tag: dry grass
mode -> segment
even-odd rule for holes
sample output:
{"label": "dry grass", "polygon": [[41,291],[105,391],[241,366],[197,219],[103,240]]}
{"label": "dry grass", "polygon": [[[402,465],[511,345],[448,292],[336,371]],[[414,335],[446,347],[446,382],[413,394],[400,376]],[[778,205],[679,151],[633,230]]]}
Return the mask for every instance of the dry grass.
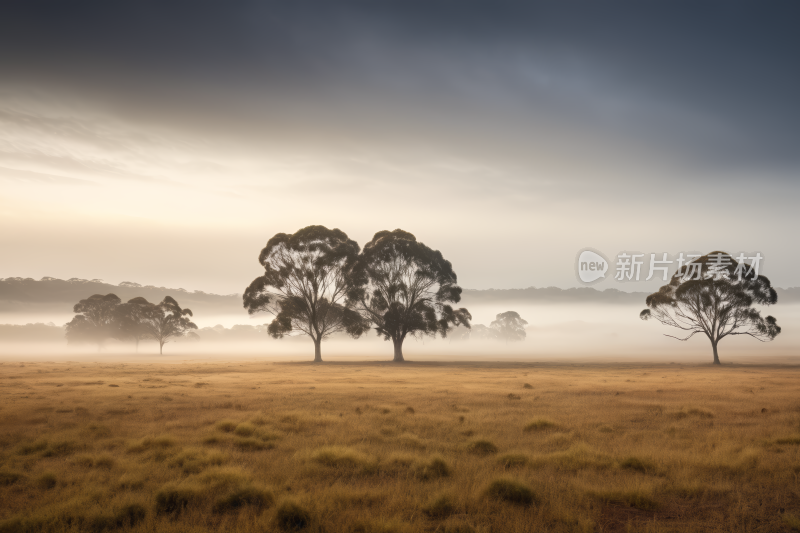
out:
{"label": "dry grass", "polygon": [[185,363],[180,365],[26,364],[0,363],[0,533],[236,531],[241,532],[310,531],[484,533],[488,532],[695,531],[787,532],[800,529],[800,371],[792,367],[679,366],[499,364],[243,364]]}

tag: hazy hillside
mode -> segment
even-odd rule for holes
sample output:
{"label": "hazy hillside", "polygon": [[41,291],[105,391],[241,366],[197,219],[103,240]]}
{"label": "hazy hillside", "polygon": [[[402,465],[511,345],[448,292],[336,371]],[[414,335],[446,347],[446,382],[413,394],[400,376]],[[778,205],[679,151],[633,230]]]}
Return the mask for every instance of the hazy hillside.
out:
{"label": "hazy hillside", "polygon": [[[137,296],[142,296],[153,302],[161,301],[167,295],[175,297],[183,307],[190,307],[197,316],[211,316],[239,314],[246,318],[240,294],[219,295],[197,291],[190,292],[180,288],[145,286],[131,282],[123,282],[116,286],[99,280],[87,280],[75,278],[64,280],[48,277],[38,280],[17,277],[0,279],[0,313],[41,313],[43,322],[51,321],[44,315],[48,313],[71,314],[72,306],[79,300],[95,294],[115,293],[124,301]],[[589,287],[562,289],[555,287],[540,288],[530,287],[523,289],[492,289],[484,290],[464,289],[460,305],[467,307],[499,303],[541,304],[566,303],[643,304],[646,292],[625,292],[614,289],[599,290]],[[780,303],[800,302],[800,287],[785,289],[777,289]]]}

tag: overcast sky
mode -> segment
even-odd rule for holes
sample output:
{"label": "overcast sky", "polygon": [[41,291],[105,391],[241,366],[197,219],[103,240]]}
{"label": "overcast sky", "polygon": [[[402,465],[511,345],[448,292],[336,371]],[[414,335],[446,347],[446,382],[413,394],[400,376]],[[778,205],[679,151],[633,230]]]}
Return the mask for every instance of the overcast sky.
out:
{"label": "overcast sky", "polygon": [[[575,287],[574,261],[581,248],[592,247],[612,258],[620,251],[662,252],[759,251],[765,258],[762,272],[781,288],[800,285],[796,231],[800,221],[800,76],[797,2],[586,2],[418,1],[292,2],[8,2],[0,19],[0,276],[97,278],[229,293],[242,291],[259,272],[257,255],[271,235],[315,224],[341,228],[362,245],[378,230],[404,228],[451,260],[464,288]],[[646,290],[655,286],[643,283],[624,290]]]}

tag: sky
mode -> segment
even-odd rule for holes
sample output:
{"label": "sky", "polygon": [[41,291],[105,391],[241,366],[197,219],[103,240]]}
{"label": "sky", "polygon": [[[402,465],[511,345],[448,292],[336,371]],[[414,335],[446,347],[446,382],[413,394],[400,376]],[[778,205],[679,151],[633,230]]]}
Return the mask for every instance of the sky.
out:
{"label": "sky", "polygon": [[[800,253],[795,242],[800,194],[800,38],[797,2],[671,2],[345,1],[293,2],[11,2],[4,5],[0,32],[0,276],[77,278],[133,282],[227,294],[241,291],[259,274],[258,253],[272,235],[315,224],[341,228],[363,246],[378,230],[403,228],[451,260],[463,288],[578,287],[574,264],[579,251],[589,246],[612,258],[620,251],[656,253],[760,252],[763,272],[778,287],[800,286]],[[641,291],[659,287],[657,281],[619,284],[608,278],[594,287]]]}

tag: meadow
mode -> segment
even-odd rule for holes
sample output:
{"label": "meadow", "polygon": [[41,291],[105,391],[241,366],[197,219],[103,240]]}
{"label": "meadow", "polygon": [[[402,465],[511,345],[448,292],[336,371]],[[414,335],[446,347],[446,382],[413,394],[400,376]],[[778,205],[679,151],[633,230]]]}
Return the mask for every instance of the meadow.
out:
{"label": "meadow", "polygon": [[778,365],[600,364],[516,363],[362,363],[208,362],[189,361],[178,363],[0,363],[0,532],[274,532],[514,532],[711,531],[770,532],[800,530],[800,367]]}

